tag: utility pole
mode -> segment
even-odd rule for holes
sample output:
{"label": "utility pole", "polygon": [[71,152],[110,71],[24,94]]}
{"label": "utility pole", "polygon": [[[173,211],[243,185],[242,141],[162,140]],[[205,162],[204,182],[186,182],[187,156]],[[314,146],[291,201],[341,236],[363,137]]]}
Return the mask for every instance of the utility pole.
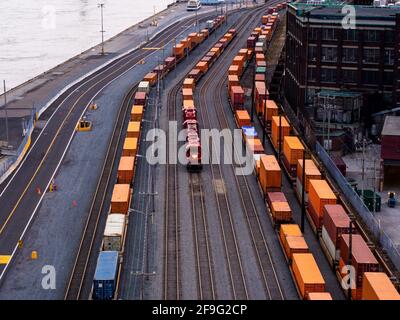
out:
{"label": "utility pole", "polygon": [[8,146],[9,141],[9,137],[8,122],[7,105],[6,87],[6,81],[4,80],[3,79],[4,96],[4,107],[5,115],[6,133],[6,140]]}
{"label": "utility pole", "polygon": [[101,31],[100,31],[102,35],[101,50],[101,54],[104,55],[104,32],[105,34],[104,25],[104,19],[103,15],[104,3],[100,3],[99,5],[98,3],[98,8],[102,9],[101,10]]}
{"label": "utility pole", "polygon": [[305,178],[306,166],[306,155],[305,151],[307,150],[303,150],[303,158],[302,177],[302,189],[301,200],[302,198],[301,205],[301,232],[304,233],[305,215],[305,189],[306,183],[305,185],[306,176]]}

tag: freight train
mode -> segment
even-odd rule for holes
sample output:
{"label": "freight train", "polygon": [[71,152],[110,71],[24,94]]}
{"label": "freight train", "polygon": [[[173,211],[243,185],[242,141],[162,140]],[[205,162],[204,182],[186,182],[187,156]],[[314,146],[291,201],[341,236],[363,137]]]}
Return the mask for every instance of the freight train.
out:
{"label": "freight train", "polygon": [[[345,267],[348,263],[351,249],[351,263],[355,271],[354,287],[351,291],[351,298],[355,300],[400,300],[400,296],[387,274],[383,270],[382,265],[368,245],[368,240],[359,226],[353,223],[349,215],[350,211],[340,197],[329,177],[325,176],[323,168],[314,156],[307,156],[306,145],[298,135],[283,111],[275,101],[270,100],[266,80],[266,58],[267,50],[279,20],[278,12],[286,6],[284,4],[268,8],[267,15],[262,17],[261,26],[253,31],[247,41],[247,47],[240,50],[228,71],[228,99],[238,127],[242,129],[245,145],[253,154],[255,162],[255,174],[267,207],[267,214],[278,231],[278,237],[300,297],[311,300],[332,300],[330,293],[326,292],[325,281],[302,233],[299,226],[292,220],[292,211],[285,194],[281,189],[283,172],[287,174],[301,205],[304,191],[306,217],[320,242],[321,246],[339,281],[349,274]],[[251,125],[250,116],[243,103],[244,93],[240,82],[244,71],[251,62],[255,65],[252,95],[252,102],[260,124],[267,133],[275,155],[266,155],[256,132],[255,127]]]}
{"label": "freight train", "polygon": [[[100,253],[97,261],[91,297],[94,300],[110,300],[115,299],[120,269],[120,258],[123,253],[125,241],[126,229],[130,211],[132,195],[132,185],[135,177],[136,157],[138,150],[144,113],[148,103],[150,88],[166,75],[194,49],[220,27],[225,20],[225,16],[219,16],[215,19],[207,21],[207,27],[198,33],[192,33],[172,48],[172,55],[166,58],[164,62],[154,68],[151,72],[147,74],[139,84],[133,98],[133,104],[131,109],[130,120],[123,146],[122,155],[119,161],[116,184],[114,186]],[[183,112],[184,124],[188,130],[186,149],[187,147],[188,170],[201,170],[201,145],[198,136],[198,125],[196,119],[196,112],[194,107],[192,93],[188,92],[192,101],[184,100]],[[200,70],[193,78],[190,74],[184,84],[184,88],[194,89],[194,84],[205,70],[203,65],[199,65]]]}

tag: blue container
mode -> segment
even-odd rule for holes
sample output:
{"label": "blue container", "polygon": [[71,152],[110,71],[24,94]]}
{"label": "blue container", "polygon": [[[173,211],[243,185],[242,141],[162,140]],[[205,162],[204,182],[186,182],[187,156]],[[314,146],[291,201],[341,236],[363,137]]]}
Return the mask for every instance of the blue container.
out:
{"label": "blue container", "polygon": [[113,299],[116,287],[116,281],[118,269],[118,251],[101,251],[98,258],[93,284],[93,300],[111,300]]}
{"label": "blue container", "polygon": [[254,126],[242,126],[242,130],[244,135],[247,137],[253,138],[258,136],[257,131],[256,131]]}

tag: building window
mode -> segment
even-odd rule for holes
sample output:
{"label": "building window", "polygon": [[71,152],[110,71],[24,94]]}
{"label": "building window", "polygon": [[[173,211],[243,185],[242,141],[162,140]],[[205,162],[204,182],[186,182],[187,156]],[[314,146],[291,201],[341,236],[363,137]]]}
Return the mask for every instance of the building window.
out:
{"label": "building window", "polygon": [[325,62],[336,62],[337,60],[337,48],[335,47],[322,47],[322,56],[321,60]]}
{"label": "building window", "polygon": [[353,63],[357,62],[358,58],[358,48],[343,48],[343,52],[342,59],[343,62]]}
{"label": "building window", "polygon": [[352,29],[348,29],[343,31],[343,40],[348,41],[356,41],[357,39],[357,34],[356,30]]}
{"label": "building window", "polygon": [[343,69],[342,72],[342,78],[344,83],[356,83],[357,81],[357,70],[353,70]]}
{"label": "building window", "polygon": [[316,80],[316,76],[317,74],[316,70],[318,69],[310,67],[308,69],[308,81],[313,82],[317,81]]}
{"label": "building window", "polygon": [[384,59],[384,63],[387,65],[393,65],[394,63],[394,50],[392,49],[385,49]]}
{"label": "building window", "polygon": [[310,28],[309,31],[309,40],[317,40],[318,34],[318,29],[316,28]]}
{"label": "building window", "polygon": [[363,70],[362,75],[362,80],[364,84],[377,84],[379,81],[379,72],[377,71],[371,71]]}
{"label": "building window", "polygon": [[363,53],[364,64],[365,63],[379,63],[380,51],[380,49],[376,49],[364,48]]}
{"label": "building window", "polygon": [[385,39],[385,42],[388,43],[393,44],[395,41],[395,35],[394,31],[390,30],[386,30],[388,31],[385,31],[384,35]]}
{"label": "building window", "polygon": [[393,85],[393,72],[387,72],[385,71],[383,75],[384,80],[383,78],[384,85]]}
{"label": "building window", "polygon": [[336,82],[336,69],[321,68],[321,82],[333,83]]}
{"label": "building window", "polygon": [[317,47],[315,46],[309,46],[308,49],[308,60],[311,61],[316,61],[317,55]]}
{"label": "building window", "polygon": [[364,33],[364,41],[371,42],[378,42],[380,39],[379,35],[379,31],[377,30],[365,30]]}
{"label": "building window", "polygon": [[336,30],[332,28],[323,28],[322,31],[322,39],[325,40],[336,40],[337,38],[336,34]]}

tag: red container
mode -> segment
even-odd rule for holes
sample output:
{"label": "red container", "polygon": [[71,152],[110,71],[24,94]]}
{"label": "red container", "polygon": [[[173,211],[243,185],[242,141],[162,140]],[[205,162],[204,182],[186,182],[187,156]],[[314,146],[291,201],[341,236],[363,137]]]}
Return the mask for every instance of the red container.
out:
{"label": "red container", "polygon": [[159,64],[161,65],[156,66],[153,71],[155,73],[157,73],[161,75],[163,74],[165,70],[165,66],[163,64]]}
{"label": "red container", "polygon": [[[264,61],[259,60],[257,61],[256,62],[256,67],[267,67],[267,63]],[[258,52],[257,56],[259,54]]]}
{"label": "red container", "polygon": [[167,57],[164,62],[166,68],[169,69],[173,68],[175,65],[175,57]]}
{"label": "red container", "polygon": [[271,207],[273,202],[287,202],[287,200],[284,193],[282,192],[267,192],[267,200],[269,207]]}
{"label": "red container", "polygon": [[[350,230],[349,231],[349,226],[350,220],[342,205],[338,204],[326,204],[323,209],[324,212],[323,217],[323,224],[326,230],[336,249],[339,249],[340,243],[340,239],[342,234],[349,234]],[[353,226],[352,230],[354,235],[356,233],[356,229]]]}
{"label": "red container", "polygon": [[395,160],[400,160],[400,117],[396,116],[386,116],[384,125],[382,131],[381,155],[382,159]]}
{"label": "red container", "polygon": [[228,33],[230,33],[234,36],[235,36],[237,32],[236,33],[236,29],[232,29],[234,28],[230,29],[229,28]]}
{"label": "red container", "polygon": [[146,93],[144,92],[136,92],[134,99],[134,105],[146,105],[146,99],[147,101]]}
{"label": "red container", "polygon": [[195,81],[196,82],[198,81],[202,74],[200,70],[198,69],[192,69],[189,73],[187,77],[189,78],[193,78]]}
{"label": "red container", "polygon": [[[356,287],[359,288],[361,287],[364,272],[379,272],[379,264],[375,257],[369,248],[364,240],[361,235],[356,234],[352,236],[352,265],[355,269],[356,275]],[[349,253],[349,234],[342,234],[340,242],[340,255],[342,260],[347,264]]]}
{"label": "red container", "polygon": [[265,74],[256,74],[255,76],[255,80],[256,82],[260,82],[260,81],[265,83]]}
{"label": "red container", "polygon": [[233,109],[242,109],[244,104],[244,91],[242,87],[240,86],[232,86],[230,92],[231,103],[233,107]]}
{"label": "red container", "polygon": [[256,38],[252,36],[248,38],[247,41],[247,48],[249,48],[250,49],[255,47],[256,39]]}

